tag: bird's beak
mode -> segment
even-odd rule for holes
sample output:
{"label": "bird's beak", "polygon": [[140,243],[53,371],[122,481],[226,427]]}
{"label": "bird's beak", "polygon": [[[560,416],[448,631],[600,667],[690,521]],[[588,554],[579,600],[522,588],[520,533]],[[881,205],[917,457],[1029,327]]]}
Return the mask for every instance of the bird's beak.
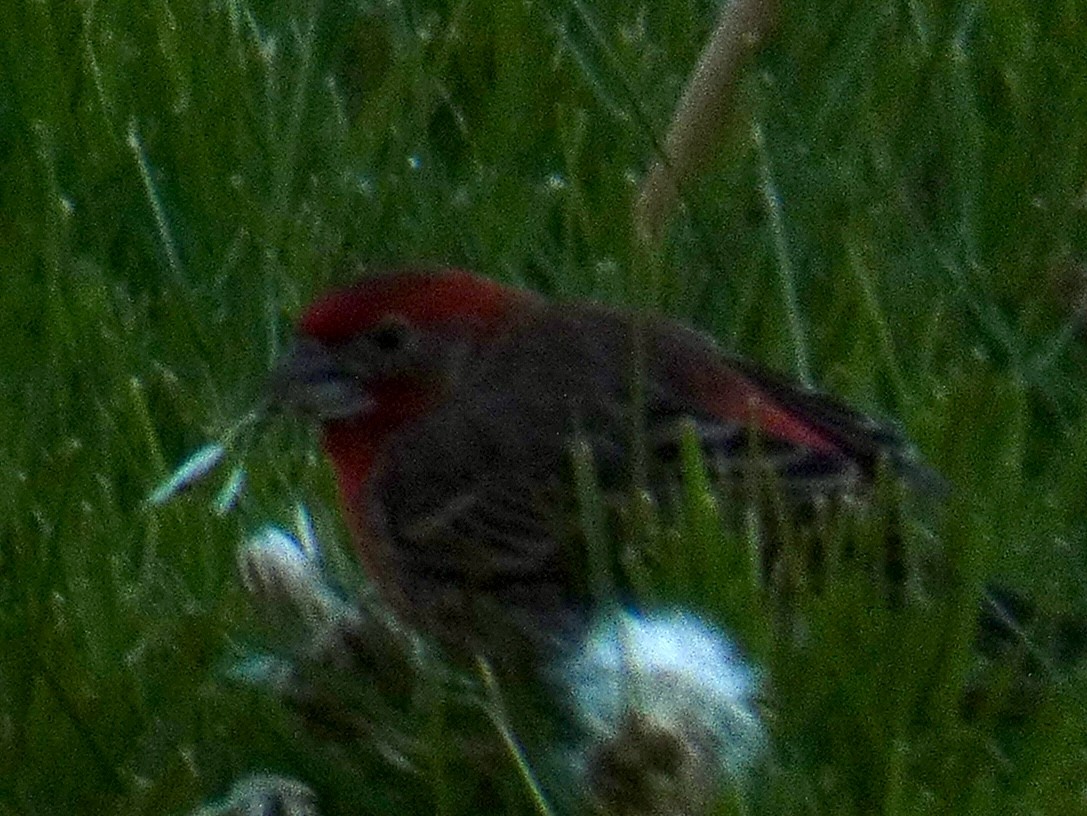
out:
{"label": "bird's beak", "polygon": [[296,413],[322,422],[352,418],[368,413],[374,405],[358,377],[349,372],[328,348],[312,338],[302,337],[295,340],[284,355],[279,358],[268,379],[265,390],[270,409]]}

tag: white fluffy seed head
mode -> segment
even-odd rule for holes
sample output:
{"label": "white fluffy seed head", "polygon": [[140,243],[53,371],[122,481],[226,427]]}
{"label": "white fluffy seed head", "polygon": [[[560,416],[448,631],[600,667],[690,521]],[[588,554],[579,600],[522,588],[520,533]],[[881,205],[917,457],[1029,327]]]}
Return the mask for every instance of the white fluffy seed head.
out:
{"label": "white fluffy seed head", "polygon": [[284,814],[288,816],[319,816],[316,794],[307,786],[292,778],[268,774],[254,774],[242,778],[236,782],[224,799],[208,804],[194,812],[193,816],[266,816],[270,814]]}
{"label": "white fluffy seed head", "polygon": [[586,798],[598,812],[613,814],[656,813],[698,814],[706,811],[724,780],[741,785],[765,747],[766,737],[756,706],[759,683],[757,673],[728,638],[688,612],[669,612],[644,616],[616,609],[595,624],[584,641],[560,672],[561,682],[568,691],[581,738],[566,763],[584,789]]}
{"label": "white fluffy seed head", "polygon": [[307,550],[292,536],[277,527],[267,526],[249,538],[239,549],[237,559],[242,580],[257,606],[275,619],[293,618],[311,630],[319,630],[342,614],[348,605],[327,585],[314,553]]}

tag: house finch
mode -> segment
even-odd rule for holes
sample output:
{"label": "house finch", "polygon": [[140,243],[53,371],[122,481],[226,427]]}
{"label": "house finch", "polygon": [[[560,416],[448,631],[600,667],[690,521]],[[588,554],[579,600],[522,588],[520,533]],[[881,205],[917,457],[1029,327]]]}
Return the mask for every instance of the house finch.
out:
{"label": "house finch", "polygon": [[681,435],[693,428],[714,474],[725,484],[739,482],[753,463],[775,474],[785,496],[801,500],[853,491],[871,481],[881,459],[909,478],[923,481],[931,476],[897,433],[823,395],[810,392],[720,350],[706,337],[672,322],[586,303],[560,303],[459,270],[401,271],[368,279],[316,301],[299,321],[296,341],[270,378],[270,401],[320,422],[325,450],[335,470],[345,514],[362,563],[399,616],[456,652],[501,657],[521,654],[523,644],[558,640],[592,606],[588,557],[571,521],[570,450],[575,443],[588,450],[604,493],[643,488],[659,493],[676,475]]}

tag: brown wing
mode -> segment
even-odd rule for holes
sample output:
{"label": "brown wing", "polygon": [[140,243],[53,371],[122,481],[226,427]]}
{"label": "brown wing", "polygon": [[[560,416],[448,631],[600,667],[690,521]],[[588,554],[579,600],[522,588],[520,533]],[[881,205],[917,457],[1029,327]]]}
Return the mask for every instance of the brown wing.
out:
{"label": "brown wing", "polygon": [[921,462],[906,438],[890,425],[871,418],[832,397],[805,388],[755,364],[720,352],[707,338],[665,321],[653,326],[654,363],[651,380],[656,386],[655,400],[648,405],[664,439],[682,419],[693,423],[709,461],[723,479],[744,472],[753,455],[758,457],[760,467],[770,470],[793,493],[802,495],[843,491],[872,479],[883,460],[912,485],[927,492],[940,493],[947,489],[941,477]]}
{"label": "brown wing", "polygon": [[543,312],[538,321],[514,331],[473,364],[453,398],[400,437],[375,486],[374,500],[392,542],[391,573],[402,587],[417,623],[467,648],[494,652],[493,644],[508,639],[510,628],[561,629],[563,615],[580,601],[583,562],[573,558],[555,516],[571,507],[567,474],[571,440],[588,440],[603,489],[621,491],[633,487],[636,454],[643,454],[674,476],[682,428],[693,425],[709,460],[723,480],[740,477],[755,455],[801,497],[844,490],[871,476],[883,456],[909,476],[929,476],[897,433],[832,399],[800,389],[749,364],[726,357],[707,339],[667,322],[635,319],[594,306]]}

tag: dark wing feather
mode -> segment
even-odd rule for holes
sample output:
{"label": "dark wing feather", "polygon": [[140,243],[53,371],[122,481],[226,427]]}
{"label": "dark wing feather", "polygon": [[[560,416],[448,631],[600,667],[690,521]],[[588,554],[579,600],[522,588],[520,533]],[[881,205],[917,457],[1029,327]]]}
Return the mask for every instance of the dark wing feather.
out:
{"label": "dark wing feather", "polygon": [[723,479],[743,472],[754,452],[763,468],[775,474],[790,493],[803,495],[849,490],[874,478],[882,461],[886,461],[898,475],[924,491],[939,494],[947,489],[941,477],[921,462],[907,440],[892,426],[875,420],[832,397],[801,386],[748,361],[723,354],[705,337],[670,323],[661,322],[653,327],[654,366],[650,382],[656,386],[649,414],[662,426],[661,434],[672,433],[680,418],[692,421],[709,459]]}
{"label": "dark wing feather", "polygon": [[[390,577],[401,586],[408,618],[457,646],[493,654],[528,630],[560,632],[584,596],[584,563],[568,540],[570,443],[575,438],[589,441],[600,485],[608,492],[633,488],[637,458],[644,452],[654,463],[646,475],[675,481],[682,428],[693,425],[709,460],[723,480],[737,480],[756,455],[800,500],[849,489],[873,475],[882,456],[909,476],[925,475],[900,435],[831,399],[800,389],[749,364],[727,358],[707,339],[668,322],[633,318],[594,306],[542,313],[536,322],[520,326],[463,371],[457,394],[399,437],[375,484],[373,499],[389,540]],[[667,491],[665,481],[647,485]]]}
{"label": "dark wing feather", "polygon": [[832,440],[846,454],[861,464],[867,476],[873,476],[881,459],[885,457],[894,470],[914,488],[931,495],[942,496],[950,489],[946,480],[933,469],[921,461],[915,449],[899,429],[887,423],[878,421],[846,405],[834,397],[801,387],[779,375],[748,361],[730,358],[729,363],[779,404],[798,416]]}

